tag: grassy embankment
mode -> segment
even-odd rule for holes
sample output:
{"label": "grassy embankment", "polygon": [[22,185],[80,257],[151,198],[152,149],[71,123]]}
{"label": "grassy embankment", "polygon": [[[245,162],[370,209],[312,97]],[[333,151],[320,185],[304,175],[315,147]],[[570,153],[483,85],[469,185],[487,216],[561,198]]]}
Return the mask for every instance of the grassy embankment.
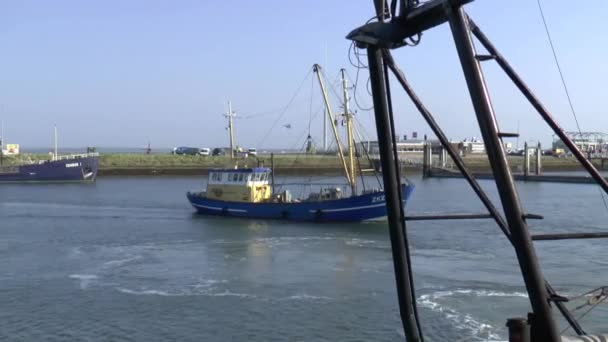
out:
{"label": "grassy embankment", "polygon": [[[100,154],[100,175],[190,175],[204,174],[208,170],[214,168],[230,168],[235,166],[235,162],[228,157],[194,156],[187,156],[164,154],[145,155],[141,154]],[[339,174],[342,170],[339,157],[331,155],[307,155],[279,154],[275,157],[275,171],[279,174]],[[557,158],[545,155],[542,159],[543,171],[572,171],[581,170],[575,158]],[[487,157],[483,155],[470,155],[465,157],[465,162],[474,172],[488,172],[489,168]],[[25,154],[15,157],[4,157],[5,165],[26,163],[30,161],[43,160],[48,160],[49,156],[45,154]],[[250,157],[245,159],[241,158],[235,160],[239,167],[255,167],[259,161],[265,166],[270,166],[270,155],[260,155],[258,159]],[[415,170],[421,168],[421,155],[412,155],[408,157],[409,163],[405,163],[404,167]],[[509,156],[509,160],[514,172],[521,172],[523,163],[523,156]],[[370,165],[362,160],[362,167],[369,169]],[[601,166],[600,161],[594,161],[599,168]],[[534,157],[531,163],[532,170],[534,167]],[[433,156],[434,162],[438,160],[438,156]]]}
{"label": "grassy embankment", "polygon": [[[100,158],[100,174],[105,175],[120,175],[173,174],[202,174],[213,168],[233,168],[235,164],[241,167],[254,167],[260,164],[269,167],[271,163],[269,155],[263,155],[258,157],[240,158],[233,160],[227,157],[164,155],[106,154],[102,154]],[[275,169],[278,174],[285,173],[339,173],[340,167],[338,157],[318,155],[313,156],[299,155],[276,155],[274,159]]]}

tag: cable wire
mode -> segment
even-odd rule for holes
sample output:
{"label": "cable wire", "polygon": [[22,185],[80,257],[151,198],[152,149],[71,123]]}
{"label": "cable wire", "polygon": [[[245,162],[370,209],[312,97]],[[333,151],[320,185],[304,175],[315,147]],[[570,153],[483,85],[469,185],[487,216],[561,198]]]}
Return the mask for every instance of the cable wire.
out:
{"label": "cable wire", "polygon": [[[567,85],[556,52],[550,33],[542,7],[540,0],[537,0],[538,7],[551,49],[561,80],[572,114],[574,118],[579,134],[583,135],[580,127],[579,123]],[[598,185],[603,204],[608,213],[608,203],[605,198],[604,193]]]}
{"label": "cable wire", "polygon": [[300,84],[288,103],[283,109],[282,113],[279,116],[273,123],[269,129],[267,131],[263,137],[258,143],[257,146],[262,146],[262,143],[267,139],[269,135],[276,125],[285,114],[290,106],[293,102],[300,91],[305,82],[312,72],[311,68],[303,80]]}
{"label": "cable wire", "polygon": [[581,130],[576,113],[570,96],[566,83],[556,52],[550,33],[548,27],[544,14],[540,0],[537,0],[537,2],[543,23],[548,39],[552,52],[557,68],[561,79],[564,90],[568,100],[571,111],[575,120],[576,125],[578,129],[579,133],[581,133]]}

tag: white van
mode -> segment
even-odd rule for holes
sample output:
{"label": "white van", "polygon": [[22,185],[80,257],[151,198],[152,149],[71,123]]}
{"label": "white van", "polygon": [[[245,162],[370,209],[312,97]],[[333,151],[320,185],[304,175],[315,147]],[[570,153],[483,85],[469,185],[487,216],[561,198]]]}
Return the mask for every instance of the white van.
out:
{"label": "white van", "polygon": [[199,155],[204,156],[209,156],[211,152],[210,148],[200,148]]}
{"label": "white van", "polygon": [[247,153],[248,155],[257,156],[257,149],[255,148],[249,148],[247,151]]}

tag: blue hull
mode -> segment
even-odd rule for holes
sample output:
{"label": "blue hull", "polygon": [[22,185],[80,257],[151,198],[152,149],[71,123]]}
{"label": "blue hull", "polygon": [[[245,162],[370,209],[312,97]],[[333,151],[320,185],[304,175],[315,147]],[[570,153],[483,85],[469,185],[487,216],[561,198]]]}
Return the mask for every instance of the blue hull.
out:
{"label": "blue hull", "polygon": [[95,181],[98,171],[98,156],[86,156],[84,157],[77,157],[51,161],[46,161],[35,164],[29,164],[17,166],[0,166],[0,183],[40,182],[91,182]]}
{"label": "blue hull", "polygon": [[[281,219],[295,221],[330,222],[358,222],[368,220],[380,219],[387,216],[384,192],[380,191],[341,199],[321,201],[292,203],[261,203],[233,202],[209,199],[198,193],[192,193],[188,192],[187,196],[189,201],[199,214],[210,215],[216,215],[247,218],[274,219]],[[404,205],[414,189],[413,184],[402,185],[402,190]]]}

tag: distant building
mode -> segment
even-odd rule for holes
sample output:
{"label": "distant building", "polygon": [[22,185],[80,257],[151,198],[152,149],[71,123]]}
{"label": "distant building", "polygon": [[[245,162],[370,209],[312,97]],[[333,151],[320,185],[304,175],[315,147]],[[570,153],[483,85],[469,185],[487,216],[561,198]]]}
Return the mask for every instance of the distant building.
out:
{"label": "distant building", "polygon": [[[409,139],[405,140],[397,141],[397,153],[423,153],[424,146],[427,142],[431,144],[431,149],[433,154],[439,153],[442,148],[440,141],[435,139],[430,140],[418,139]],[[450,141],[451,144],[461,155],[466,154],[472,154],[485,153],[485,147],[484,142],[474,139],[459,141]],[[367,141],[357,144],[357,151],[360,152],[362,147],[370,154],[379,154],[378,141]]]}
{"label": "distant building", "polygon": [[475,138],[471,138],[470,140],[464,139],[466,140],[462,141],[462,146],[461,151],[466,154],[476,154],[485,153],[485,145],[482,141]]}
{"label": "distant building", "polygon": [[[566,132],[566,134],[582,152],[591,153],[606,153],[608,150],[608,134],[600,132]],[[554,135],[553,150],[559,150],[568,151],[568,149],[562,140],[555,136]]]}
{"label": "distant building", "polygon": [[[430,142],[432,147],[433,153],[438,152],[441,147],[440,141],[436,140],[411,139],[403,140],[397,142],[397,153],[423,153],[424,146],[426,142]],[[357,144],[357,151],[360,152],[361,146],[364,150],[362,152],[366,151],[370,154],[379,154],[379,146],[377,141],[366,141]]]}

